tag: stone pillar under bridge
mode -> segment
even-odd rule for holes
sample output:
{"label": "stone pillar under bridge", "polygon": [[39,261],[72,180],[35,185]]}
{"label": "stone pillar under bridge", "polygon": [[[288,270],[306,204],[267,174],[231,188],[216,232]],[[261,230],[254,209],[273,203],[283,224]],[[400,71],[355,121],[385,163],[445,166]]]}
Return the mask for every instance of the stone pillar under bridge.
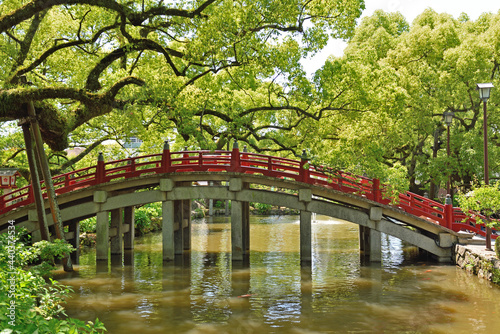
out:
{"label": "stone pillar under bridge", "polygon": [[162,203],[162,229],[163,261],[171,261],[175,259],[175,255],[182,255],[185,250],[191,250],[191,199],[168,200],[168,194],[173,191],[175,187],[191,187],[193,182],[175,182],[170,179],[162,179],[160,182],[160,190],[165,193],[165,199]]}
{"label": "stone pillar under bridge", "polygon": [[[370,228],[366,226],[359,225],[359,244],[360,250],[364,256],[368,257],[370,262],[381,262],[382,258],[381,245],[381,233],[374,229]],[[376,207],[370,208],[369,219],[375,223],[382,219],[382,208]]]}
{"label": "stone pillar under bridge", "polygon": [[[245,201],[231,200],[231,234],[232,256],[232,261],[242,261],[248,258],[250,246],[250,235],[249,202]],[[229,191],[234,192],[239,192],[245,189],[249,189],[249,185],[238,178],[231,178],[229,182]]]}
{"label": "stone pillar under bridge", "polygon": [[[135,231],[135,207],[133,206],[129,206],[124,208],[123,221],[125,229],[124,230],[123,238],[124,248],[125,250],[129,250],[134,249]],[[128,230],[127,230],[126,226],[128,225]]]}
{"label": "stone pillar under bridge", "polygon": [[93,202],[99,205],[99,209],[96,215],[96,261],[108,261],[109,257],[109,211],[103,210],[102,209],[103,204],[106,203],[108,195],[106,191],[96,190],[93,194]]}

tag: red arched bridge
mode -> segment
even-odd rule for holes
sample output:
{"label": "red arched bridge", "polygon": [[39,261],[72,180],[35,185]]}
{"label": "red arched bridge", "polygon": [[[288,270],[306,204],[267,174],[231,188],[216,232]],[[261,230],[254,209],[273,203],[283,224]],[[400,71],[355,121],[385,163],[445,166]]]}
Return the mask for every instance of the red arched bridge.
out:
{"label": "red arched bridge", "polygon": [[[322,214],[356,223],[360,226],[360,248],[374,261],[380,261],[380,233],[387,233],[409,242],[433,254],[442,262],[452,262],[453,244],[467,241],[473,234],[486,235],[473,216],[469,217],[459,208],[437,202],[410,192],[402,193],[394,200],[387,198],[388,189],[377,180],[354,175],[325,167],[312,166],[305,157],[296,160],[240,151],[236,144],[232,151],[189,151],[171,152],[167,143],[162,153],[105,162],[100,154],[97,165],[54,176],[53,181],[64,225],[68,226],[67,239],[78,245],[80,220],[93,216],[97,216],[97,260],[107,260],[110,246],[112,254],[121,254],[123,248],[133,248],[134,233],[133,224],[133,207],[153,202],[162,202],[163,258],[168,261],[190,247],[190,203],[192,199],[206,198],[231,200],[231,231],[233,260],[240,260],[249,250],[249,201],[283,206],[300,210],[301,260],[311,260],[311,213]],[[9,224],[26,227],[34,235],[34,239],[40,238],[32,187],[30,185],[0,196],[0,231],[7,231]],[[48,226],[54,223],[46,208]],[[111,228],[108,222],[111,215]]]}

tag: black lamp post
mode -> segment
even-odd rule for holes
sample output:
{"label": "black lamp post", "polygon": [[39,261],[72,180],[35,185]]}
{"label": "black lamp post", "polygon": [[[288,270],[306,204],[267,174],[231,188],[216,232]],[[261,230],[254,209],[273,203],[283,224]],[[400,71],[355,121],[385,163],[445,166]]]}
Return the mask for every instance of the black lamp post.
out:
{"label": "black lamp post", "polygon": [[[492,83],[479,83],[476,88],[479,92],[480,99],[483,101],[483,126],[484,148],[484,179],[485,185],[489,185],[489,172],[488,151],[488,147],[487,142],[488,144],[487,127],[487,100],[489,99],[490,95],[491,88],[494,87]],[[486,227],[486,249],[491,251],[491,228]]]}
{"label": "black lamp post", "polygon": [[[450,153],[450,127],[452,123],[454,116],[454,112],[444,112],[443,115],[444,122],[447,126],[447,155],[449,161]],[[451,172],[448,176],[447,185],[447,194],[450,194],[452,197],[451,190]]]}

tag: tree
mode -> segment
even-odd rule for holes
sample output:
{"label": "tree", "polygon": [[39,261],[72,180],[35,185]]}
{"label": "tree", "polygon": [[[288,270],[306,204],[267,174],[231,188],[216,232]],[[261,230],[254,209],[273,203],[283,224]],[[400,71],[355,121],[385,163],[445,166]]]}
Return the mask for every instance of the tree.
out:
{"label": "tree", "polygon": [[[364,19],[347,46],[343,57],[330,59],[317,74],[317,86],[322,89],[325,104],[333,97],[342,96],[351,108],[351,112],[338,112],[330,121],[318,123],[316,132],[324,135],[323,155],[330,155],[334,159],[375,176],[390,173],[392,169],[401,167],[407,170],[406,178],[410,181],[410,190],[422,193],[434,188],[430,184],[441,185],[451,175],[456,186],[469,187],[475,175],[482,177],[482,109],[475,83],[497,81],[500,61],[496,36],[499,30],[498,15],[485,14],[473,23],[464,14],[458,19],[428,9],[416,18],[410,27],[401,15],[379,11],[372,16]],[[498,115],[490,111],[489,125],[490,133],[490,151],[493,175],[497,175],[499,167]],[[451,157],[446,156],[446,129],[442,121],[443,111],[455,111],[455,119],[451,129]],[[490,110],[495,110],[498,104],[498,95],[493,93],[488,103]],[[342,80],[333,74],[341,72]]]}
{"label": "tree", "polygon": [[[336,1],[303,0],[267,1],[192,0],[165,4],[161,1],[81,0],[14,0],[0,4],[1,83],[0,94],[0,123],[26,117],[25,104],[34,100],[44,140],[53,151],[60,151],[72,144],[84,144],[90,148],[107,139],[121,139],[127,135],[154,131],[159,140],[179,134],[185,142],[207,143],[220,149],[231,139],[245,140],[256,148],[266,147],[258,142],[267,140],[277,145],[278,150],[292,148],[272,136],[273,131],[292,127],[298,120],[288,120],[287,114],[298,114],[299,119],[305,114],[289,100],[284,85],[294,87],[307,81],[298,60],[317,51],[326,44],[328,37],[349,38],[364,5],[362,0]],[[23,87],[19,79],[25,75],[31,84]],[[62,167],[68,167],[74,162],[68,161]]]}

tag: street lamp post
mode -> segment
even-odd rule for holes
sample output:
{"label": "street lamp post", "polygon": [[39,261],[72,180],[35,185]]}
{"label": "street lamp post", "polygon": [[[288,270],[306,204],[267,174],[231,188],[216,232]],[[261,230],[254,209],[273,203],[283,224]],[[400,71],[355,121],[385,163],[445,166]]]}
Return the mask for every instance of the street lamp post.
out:
{"label": "street lamp post", "polygon": [[[479,96],[483,103],[483,129],[484,145],[484,179],[485,185],[489,185],[489,170],[488,153],[488,149],[487,142],[488,144],[487,127],[487,101],[490,96],[490,90],[494,87],[492,83],[479,83],[476,88],[479,92]],[[486,225],[486,249],[491,251],[491,228]]]}
{"label": "street lamp post", "polygon": [[[444,122],[447,126],[447,154],[448,160],[449,162],[450,154],[450,127],[452,123],[454,116],[454,112],[444,112],[443,115]],[[447,194],[450,194],[452,198],[453,197],[451,193],[451,172],[448,176],[447,185]]]}

